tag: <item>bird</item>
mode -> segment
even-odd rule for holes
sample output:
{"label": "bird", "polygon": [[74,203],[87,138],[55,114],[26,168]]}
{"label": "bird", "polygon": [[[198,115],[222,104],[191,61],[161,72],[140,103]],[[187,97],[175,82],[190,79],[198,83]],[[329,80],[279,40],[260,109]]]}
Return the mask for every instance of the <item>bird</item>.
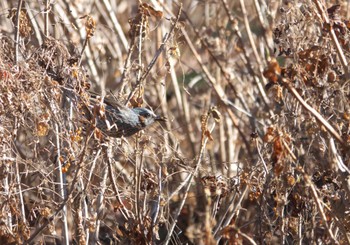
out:
{"label": "bird", "polygon": [[110,99],[106,98],[102,99],[98,99],[98,97],[92,95],[90,99],[90,103],[85,107],[83,112],[86,119],[90,121],[94,122],[95,126],[106,135],[116,138],[127,137],[131,136],[146,128],[151,125],[155,122],[159,122],[166,121],[166,118],[161,116],[156,115],[152,110],[146,108],[140,107],[130,108],[123,105],[115,99]]}

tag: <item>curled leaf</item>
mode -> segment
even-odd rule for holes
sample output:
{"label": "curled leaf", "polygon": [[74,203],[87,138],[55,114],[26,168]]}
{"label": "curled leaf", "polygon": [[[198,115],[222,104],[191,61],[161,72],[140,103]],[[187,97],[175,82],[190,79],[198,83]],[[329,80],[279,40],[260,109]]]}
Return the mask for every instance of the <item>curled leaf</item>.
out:
{"label": "curled leaf", "polygon": [[219,123],[221,120],[221,114],[217,109],[216,107],[212,107],[211,110],[212,115],[215,121]]}

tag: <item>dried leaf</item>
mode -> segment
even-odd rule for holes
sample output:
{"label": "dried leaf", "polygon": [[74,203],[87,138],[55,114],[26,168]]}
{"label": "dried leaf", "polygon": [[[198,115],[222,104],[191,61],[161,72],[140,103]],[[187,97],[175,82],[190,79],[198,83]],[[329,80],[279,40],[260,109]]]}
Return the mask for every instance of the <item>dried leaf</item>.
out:
{"label": "dried leaf", "polygon": [[337,21],[341,20],[339,13],[340,13],[340,6],[341,5],[338,4],[334,5],[327,9],[327,13],[328,13],[330,19]]}
{"label": "dried leaf", "polygon": [[272,142],[273,138],[275,137],[274,132],[275,128],[274,130],[274,127],[269,127],[268,126],[267,131],[263,139],[264,141],[264,142],[268,143]]}
{"label": "dried leaf", "polygon": [[276,59],[273,58],[269,63],[267,68],[265,69],[263,73],[264,77],[268,79],[270,82],[277,83],[279,77],[281,73],[281,66],[280,68],[279,64]]}
{"label": "dried leaf", "polygon": [[221,120],[221,113],[215,108],[217,107],[213,107],[211,110],[212,115],[215,121],[219,123]]}
{"label": "dried leaf", "polygon": [[82,129],[80,126],[75,132],[71,133],[70,138],[72,142],[77,142],[77,143],[81,142],[83,138],[82,137]]}
{"label": "dried leaf", "polygon": [[210,141],[213,141],[213,139],[212,135],[209,130],[206,130],[205,132],[205,136],[207,136]]}
{"label": "dried leaf", "polygon": [[46,122],[38,122],[37,125],[37,136],[42,137],[47,135],[49,130],[49,124]]}
{"label": "dried leaf", "polygon": [[40,212],[40,213],[43,217],[48,218],[50,215],[51,217],[52,211],[49,207],[45,207],[41,209]]}
{"label": "dried leaf", "polygon": [[296,181],[293,175],[292,174],[288,174],[286,178],[287,183],[289,187],[291,187],[295,185]]}
{"label": "dried leaf", "polygon": [[179,45],[175,45],[171,47],[168,49],[169,56],[170,55],[172,57],[176,58],[180,58],[180,50],[178,46]]}
{"label": "dried leaf", "polygon": [[94,138],[98,140],[102,140],[103,139],[103,135],[101,131],[97,128],[95,128],[94,133]]}
{"label": "dried leaf", "polygon": [[96,28],[96,22],[94,18],[89,15],[87,15],[85,24],[85,28],[87,33],[87,37],[88,39],[92,37],[94,35]]}
{"label": "dried leaf", "polygon": [[163,18],[163,14],[164,15],[162,11],[157,10],[153,7],[146,3],[143,3],[142,6],[149,16],[153,16],[157,18],[158,19],[159,19]]}
{"label": "dried leaf", "polygon": [[[19,33],[21,37],[28,37],[31,33],[32,30],[30,21],[27,15],[27,14],[26,10],[22,9],[20,12],[19,17]],[[18,9],[14,8],[10,10],[8,15],[7,18],[11,19],[14,25],[15,24],[16,26],[16,20],[17,10]]]}
{"label": "dried leaf", "polygon": [[62,165],[62,173],[67,173],[71,165],[70,161],[67,161],[64,165],[63,167]]}

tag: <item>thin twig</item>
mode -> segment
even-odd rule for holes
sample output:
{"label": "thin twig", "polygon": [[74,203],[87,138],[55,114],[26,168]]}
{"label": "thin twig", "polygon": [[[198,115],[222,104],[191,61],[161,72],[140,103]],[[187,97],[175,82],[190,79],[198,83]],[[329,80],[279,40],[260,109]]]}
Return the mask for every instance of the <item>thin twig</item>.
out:
{"label": "thin twig", "polygon": [[[181,5],[177,15],[177,19],[174,22],[170,30],[170,32],[165,34],[162,43],[156,52],[156,53],[149,64],[146,70],[138,80],[136,86],[136,87],[144,83],[142,82],[146,79],[161,53],[163,52],[167,43],[169,39],[172,35],[177,25],[181,15],[182,11],[182,5]],[[126,102],[127,103],[134,94],[135,93],[135,89],[132,91],[131,91]]]}
{"label": "thin twig", "polygon": [[281,79],[281,80],[283,84],[294,97],[300,102],[302,106],[314,116],[327,130],[331,135],[337,139],[339,143],[340,143],[344,146],[346,146],[346,142],[343,139],[333,127],[328,122],[328,121],[323,118],[321,114],[320,114],[313,108],[301,97],[297,91],[287,79]]}
{"label": "thin twig", "polygon": [[[159,214],[161,203],[162,184],[162,171],[161,166],[159,166],[158,171],[158,193],[156,201],[153,201],[152,210],[150,214],[152,219],[151,228],[152,233],[154,234],[156,222]],[[153,234],[152,239],[155,240],[155,238]]]}
{"label": "thin twig", "polygon": [[330,26],[329,30],[331,38],[335,46],[337,53],[339,57],[344,70],[348,79],[350,75],[349,72],[349,70],[348,63],[345,56],[340,44],[329,19],[328,15],[324,9],[323,5],[321,4],[319,0],[313,0],[313,1],[316,5],[317,9],[319,13],[322,17],[322,21],[323,21],[328,25]]}
{"label": "thin twig", "polygon": [[44,32],[45,36],[48,37],[49,35],[49,14],[51,9],[50,8],[50,0],[45,0],[45,11],[44,13],[45,17]]}
{"label": "thin twig", "polygon": [[[61,154],[60,137],[58,124],[56,122],[55,126],[57,155],[57,159],[59,175],[59,182],[61,198],[63,200],[67,199],[66,198],[66,176],[63,175],[65,175],[62,171]],[[62,219],[63,221],[63,236],[64,242],[65,244],[69,244],[68,222],[67,215],[67,207],[65,204],[62,209],[63,211],[63,215]]]}
{"label": "thin twig", "polygon": [[[245,5],[243,0],[240,0],[240,4],[243,16],[244,23],[245,27],[248,37],[249,41],[251,46],[257,63],[261,74],[263,70],[262,63],[262,62],[258,53],[255,43],[253,39],[253,35],[251,30],[248,18],[248,15],[246,10]],[[227,0],[222,0],[225,1]]]}
{"label": "thin twig", "polygon": [[[188,180],[186,183],[185,191],[179,206],[176,212],[175,213],[173,221],[168,230],[168,233],[165,239],[164,244],[166,245],[169,243],[173,233],[178,218],[185,203],[192,181],[194,177],[197,173],[201,165],[202,159],[204,153],[205,147],[208,141],[208,137],[204,136],[203,132],[202,134],[202,142],[199,155],[196,163],[196,167],[190,175],[189,174]],[[209,131],[211,133],[215,127],[215,123],[213,123],[213,124]]]}
{"label": "thin twig", "polygon": [[105,146],[104,149],[106,154],[107,152],[107,163],[109,171],[109,176],[112,186],[114,193],[115,191],[116,198],[120,205],[121,206],[120,211],[126,221],[130,217],[134,219],[135,218],[133,214],[126,208],[120,196],[120,195],[117,184],[115,179],[113,170],[112,165],[112,160],[110,155],[109,157],[109,151],[106,152]]}
{"label": "thin twig", "polygon": [[[95,82],[99,81],[99,78],[97,68],[95,63],[94,62],[95,59],[93,59],[90,47],[88,46],[90,45],[86,45],[85,56],[86,54],[86,61],[90,69],[92,77]],[[70,21],[77,27],[79,27],[79,25],[77,21],[79,18],[79,16],[76,9],[73,7],[72,6],[68,0],[63,0],[63,2],[71,19]],[[85,39],[86,38],[85,36],[86,32],[84,32],[84,29],[86,28],[80,27],[82,28],[78,28],[78,30],[81,40]],[[56,4],[55,7],[59,6],[59,4]],[[63,18],[66,16],[62,17]]]}
{"label": "thin twig", "polygon": [[[240,196],[240,198],[235,205],[232,210],[226,217],[225,221],[223,223],[222,227],[225,227],[229,225],[231,222],[234,216],[240,207],[244,197],[245,197],[247,192],[250,186],[246,185],[243,191]],[[222,235],[219,230],[214,238],[219,242],[222,236]],[[223,228],[220,230],[225,229]]]}
{"label": "thin twig", "polygon": [[102,179],[100,183],[100,191],[97,198],[96,205],[96,216],[97,216],[96,220],[96,224],[95,231],[92,237],[92,241],[93,243],[97,243],[99,238],[99,234],[101,221],[102,214],[104,213],[105,206],[103,200],[104,202],[104,197],[106,189],[106,186],[108,174],[108,167],[104,165],[102,175]]}
{"label": "thin twig", "polygon": [[65,198],[60,205],[49,218],[45,219],[42,225],[35,230],[31,235],[28,240],[23,243],[25,244],[31,244],[34,240],[57,216],[63,209],[66,205],[69,200],[71,200],[74,189],[77,182],[81,173],[83,166],[83,162],[85,154],[86,154],[87,148],[88,143],[91,137],[91,135],[87,134],[89,135],[86,139],[84,145],[81,156],[78,163],[77,164],[78,168],[76,172],[70,187],[68,190]]}
{"label": "thin twig", "polygon": [[258,143],[258,139],[255,139],[257,151],[260,159],[262,161],[266,176],[268,174],[268,170],[267,165],[260,151],[259,145]]}
{"label": "thin twig", "polygon": [[136,216],[138,220],[138,224],[142,227],[143,227],[143,220],[142,211],[140,207],[141,202],[140,199],[141,183],[143,164],[143,151],[142,149],[140,153],[137,149],[139,149],[139,137],[137,137],[136,142],[137,140],[136,144],[137,144],[135,148],[136,150],[135,171],[135,210]]}
{"label": "thin twig", "polygon": [[204,64],[201,57],[198,53],[194,46],[194,45],[185,29],[183,27],[182,29],[182,33],[188,45],[200,66],[206,77],[210,83],[213,87],[215,92],[222,103],[222,104],[226,105],[225,108],[231,119],[234,125],[238,130],[241,137],[246,146],[249,155],[252,155],[250,154],[251,152],[250,145],[246,138],[246,135],[239,126],[238,120],[236,118],[230,107],[227,104],[227,98],[226,94],[220,84],[216,82],[215,78],[212,76],[208,69]]}
{"label": "thin twig", "polygon": [[[18,189],[18,191],[20,203],[21,217],[23,225],[25,225],[27,222],[25,209],[25,205],[23,197],[23,193],[22,189],[21,178],[20,174],[19,165],[18,163],[19,159],[14,159],[15,165],[16,177]],[[17,117],[15,119],[14,125],[15,125],[13,134],[15,139],[17,136],[17,134],[19,125]],[[12,226],[7,226],[10,227]]]}
{"label": "thin twig", "polygon": [[18,3],[16,15],[15,34],[14,32],[15,44],[15,63],[16,67],[18,65],[19,53],[19,42],[20,40],[19,33],[20,19],[22,6],[23,0],[19,0]]}
{"label": "thin twig", "polygon": [[43,42],[41,34],[41,31],[36,18],[34,16],[33,12],[30,7],[28,3],[29,2],[25,2],[26,8],[27,13],[30,21],[33,27],[35,34],[36,37],[38,41],[38,42],[40,46]]}
{"label": "thin twig", "polygon": [[[240,45],[241,46],[243,50],[243,54],[247,63],[246,66],[249,71],[253,76],[254,81],[256,84],[258,88],[258,90],[265,105],[265,106],[269,113],[272,118],[274,115],[273,111],[270,109],[269,104],[269,100],[266,94],[261,82],[257,77],[258,76],[254,76],[255,72],[249,58],[248,53],[245,46],[245,41],[243,40],[241,32],[239,30],[238,26],[238,22],[233,16],[229,8],[226,0],[221,0],[223,4],[225,11],[227,14],[231,23],[234,33],[238,38]],[[265,78],[263,77],[262,72],[261,61],[256,49],[255,46],[254,40],[252,40],[252,35],[250,38],[251,45],[254,51],[254,47],[255,49],[257,62],[259,66],[259,77],[263,82]],[[249,32],[251,36],[251,33],[249,23],[248,21],[246,11],[244,15],[246,28],[249,37]],[[243,1],[242,3],[241,1],[242,7],[242,13],[244,8],[244,10],[245,10]]]}
{"label": "thin twig", "polygon": [[113,23],[113,26],[120,39],[121,40],[125,50],[128,50],[128,43],[124,33],[122,29],[121,25],[120,25],[115,13],[114,12],[109,1],[108,0],[104,0],[102,1],[104,5],[108,12],[109,16]]}
{"label": "thin twig", "polygon": [[[240,229],[239,229],[234,225],[230,225],[224,228],[223,229],[219,234],[221,236],[223,235],[220,233],[224,233],[224,232],[233,234],[236,233],[240,235],[247,240],[250,244],[254,245],[258,244],[254,241],[255,240],[246,234],[240,231]],[[234,231],[235,232],[230,232],[230,231]]]}
{"label": "thin twig", "polygon": [[327,218],[324,211],[320,200],[318,196],[317,191],[309,176],[305,172],[304,174],[304,178],[306,182],[309,186],[311,190],[311,195],[312,193],[313,198],[316,203],[317,208],[321,216],[323,223],[326,227],[326,230],[329,235],[331,239],[333,244],[339,244],[339,243],[334,236],[332,231],[327,221]]}

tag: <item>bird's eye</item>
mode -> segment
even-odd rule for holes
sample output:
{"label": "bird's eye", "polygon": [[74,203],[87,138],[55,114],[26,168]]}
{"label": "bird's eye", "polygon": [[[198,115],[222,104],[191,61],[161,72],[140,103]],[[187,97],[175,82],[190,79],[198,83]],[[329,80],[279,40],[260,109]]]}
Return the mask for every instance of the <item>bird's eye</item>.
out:
{"label": "bird's eye", "polygon": [[145,113],[145,117],[147,118],[151,116],[150,115],[149,113]]}

